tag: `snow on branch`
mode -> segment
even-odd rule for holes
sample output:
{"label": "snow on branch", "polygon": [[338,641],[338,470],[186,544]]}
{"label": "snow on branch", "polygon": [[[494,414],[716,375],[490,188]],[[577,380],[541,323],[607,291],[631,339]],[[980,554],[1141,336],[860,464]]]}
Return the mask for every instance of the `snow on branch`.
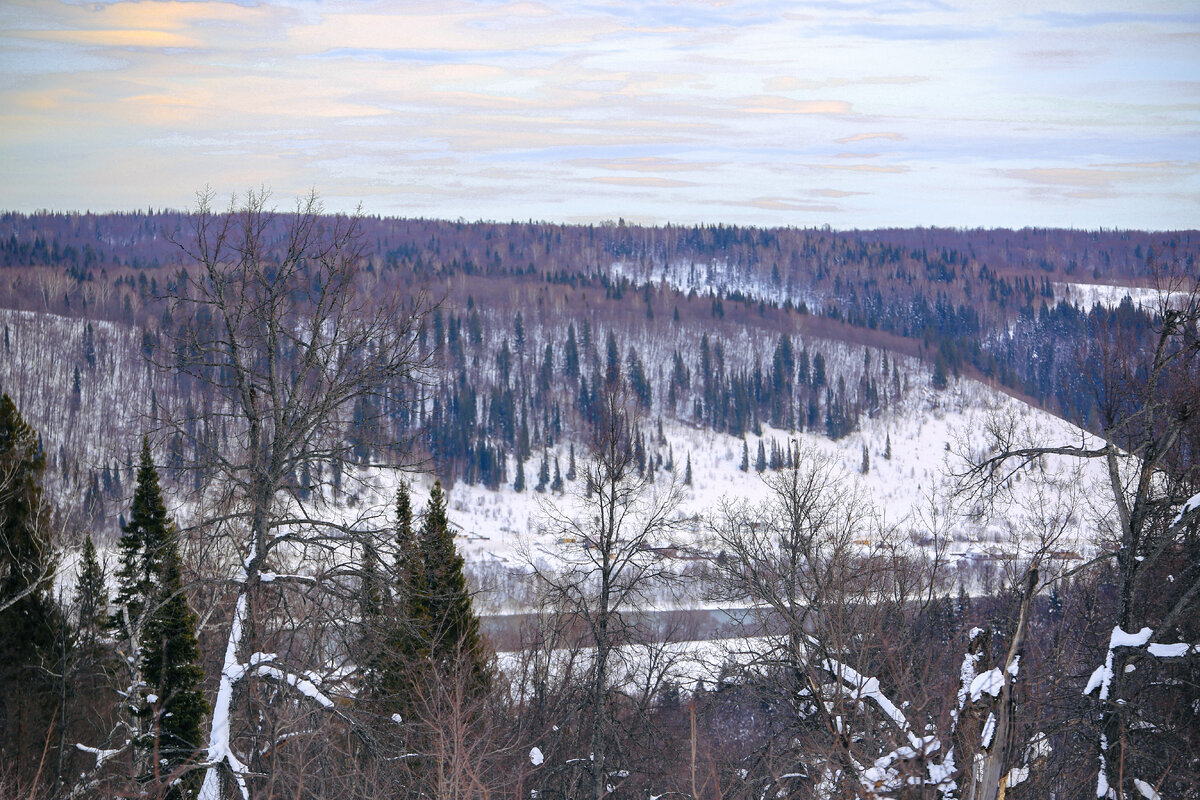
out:
{"label": "snow on branch", "polygon": [[1171,523],[1171,528],[1179,524],[1189,514],[1200,509],[1200,492],[1187,500],[1183,505],[1180,511]]}
{"label": "snow on branch", "polygon": [[859,694],[859,698],[868,697],[907,735],[913,747],[918,748],[923,747],[923,740],[911,732],[910,724],[901,711],[880,689],[878,678],[864,676],[850,667],[832,659],[825,659],[823,667]]}
{"label": "snow on branch", "polygon": [[1104,664],[1093,672],[1083,693],[1086,697],[1098,688],[1100,692],[1098,696],[1101,701],[1107,700],[1113,675],[1113,666],[1114,650],[1118,647],[1140,648],[1144,647],[1147,653],[1157,658],[1174,658],[1186,656],[1190,653],[1200,653],[1200,644],[1175,643],[1169,644],[1154,643],[1147,645],[1154,633],[1150,627],[1144,627],[1136,633],[1128,633],[1116,625],[1112,633]]}

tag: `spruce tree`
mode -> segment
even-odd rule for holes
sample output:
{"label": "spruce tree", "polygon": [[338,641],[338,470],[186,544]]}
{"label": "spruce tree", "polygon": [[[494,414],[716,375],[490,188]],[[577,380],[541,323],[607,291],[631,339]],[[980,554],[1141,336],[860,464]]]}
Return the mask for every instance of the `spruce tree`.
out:
{"label": "spruce tree", "polygon": [[489,683],[478,619],[473,610],[463,570],[463,559],[456,549],[446,513],[446,500],[440,482],[435,482],[419,536],[420,550],[424,563],[429,602],[429,623],[427,638],[434,666],[443,670],[464,666],[474,686],[482,688]]}
{"label": "spruce tree", "polygon": [[395,539],[396,557],[393,573],[396,579],[390,599],[378,621],[379,629],[373,633],[379,645],[368,653],[364,664],[365,684],[363,698],[376,706],[382,716],[399,715],[404,721],[410,717],[414,691],[420,672],[427,662],[429,649],[425,637],[430,625],[429,596],[419,539],[414,533],[410,494],[407,484],[401,483],[397,490]]}
{"label": "spruce tree", "polygon": [[90,533],[85,539],[76,582],[75,601],[77,620],[78,646],[85,657],[93,654],[108,622],[108,599],[104,566],[99,559]]}
{"label": "spruce tree", "polygon": [[743,438],[743,449],[742,458],[739,467],[740,470],[747,473],[749,469],[749,458],[748,445],[747,441]]}
{"label": "spruce tree", "polygon": [[690,486],[692,485],[692,468],[690,455],[690,451],[687,456],[684,480],[684,484]]}
{"label": "spruce tree", "polygon": [[142,672],[147,688],[146,713],[150,718],[150,725],[141,745],[152,750],[153,779],[170,784],[165,798],[182,798],[191,796],[199,786],[200,770],[184,771],[195,759],[203,743],[203,723],[210,710],[200,687],[204,677],[196,635],[197,618],[188,605],[183,586],[180,557],[173,527],[169,526],[161,552],[162,569],[144,632],[142,647]]}
{"label": "spruce tree", "polygon": [[24,421],[10,397],[5,393],[0,400],[0,513],[0,601],[11,604],[0,613],[0,723],[3,733],[0,749],[8,773],[18,780],[31,783],[39,765],[33,742],[42,742],[51,717],[59,712],[49,694],[53,684],[44,666],[62,632],[62,621],[50,596],[50,587],[57,563],[50,539],[50,509],[42,497],[41,480],[46,460],[37,433]]}
{"label": "spruce tree", "polygon": [[551,490],[557,493],[563,491],[564,485],[558,456],[556,455],[554,459],[554,476],[551,485]]}
{"label": "spruce tree", "polygon": [[156,469],[152,460],[148,438],[143,437],[140,463],[130,516],[119,542],[119,566],[116,574],[118,585],[114,605],[112,624],[120,639],[127,641],[136,632],[163,567],[164,548],[168,538],[169,523]]}

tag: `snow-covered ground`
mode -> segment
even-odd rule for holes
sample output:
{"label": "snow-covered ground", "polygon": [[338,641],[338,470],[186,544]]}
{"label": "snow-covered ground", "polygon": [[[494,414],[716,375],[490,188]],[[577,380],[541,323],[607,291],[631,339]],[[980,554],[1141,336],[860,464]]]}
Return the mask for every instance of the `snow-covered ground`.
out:
{"label": "snow-covered ground", "polygon": [[1076,305],[1085,310],[1096,304],[1109,308],[1114,308],[1120,305],[1125,297],[1129,297],[1134,306],[1152,311],[1160,307],[1163,297],[1172,294],[1153,287],[1133,287],[1099,284],[1073,283],[1054,283],[1055,301],[1062,300]]}
{"label": "snow-covered ground", "polygon": [[[984,451],[988,423],[1005,419],[1015,424],[1025,440],[1049,444],[1098,444],[1095,439],[1069,423],[972,380],[958,378],[940,393],[925,385],[911,386],[904,400],[888,411],[862,421],[861,430],[834,443],[822,434],[763,428],[762,438],[769,454],[772,438],[783,448],[791,440],[828,456],[847,483],[857,484],[899,536],[919,538],[935,531],[943,541],[950,539],[949,554],[965,560],[1016,557],[1029,553],[1049,526],[1061,524],[1060,536],[1051,549],[1067,554],[1085,555],[1094,548],[1096,521],[1112,509],[1103,488],[1104,473],[1098,461],[1086,465],[1081,474],[1075,460],[1055,457],[1012,477],[1010,502],[988,512],[951,498],[952,472],[962,467],[961,453]],[[508,485],[496,491],[460,483],[448,489],[449,517],[459,531],[458,545],[469,562],[520,568],[532,557],[553,559],[561,550],[579,546],[552,521],[558,513],[576,517],[585,512],[569,481],[563,493],[533,491],[542,455],[537,453],[525,463],[527,490],[517,493]],[[678,486],[683,494],[675,517],[684,521],[671,544],[705,547],[706,519],[725,501],[763,502],[771,489],[754,467],[759,437],[747,435],[751,469],[741,472],[742,439],[674,421],[663,422],[665,443],[656,450],[665,460],[673,453],[675,472],[658,471],[654,491],[665,492],[671,481],[681,484],[689,455],[692,463],[692,486]],[[411,488],[416,508],[423,508],[433,477],[418,474]],[[380,503],[394,492],[394,475],[379,475],[372,480]],[[565,474],[568,462],[568,442],[549,450],[551,466],[556,455]],[[1068,505],[1073,513],[1064,521],[1049,516]],[[869,473],[861,474],[863,444],[869,453]],[[698,596],[683,607],[705,607]],[[581,466],[586,452],[576,445],[577,458]],[[501,602],[496,610],[519,610],[494,597]],[[515,463],[510,459],[508,475],[515,476]],[[889,436],[892,458],[884,458]],[[656,428],[647,423],[647,435]]]}

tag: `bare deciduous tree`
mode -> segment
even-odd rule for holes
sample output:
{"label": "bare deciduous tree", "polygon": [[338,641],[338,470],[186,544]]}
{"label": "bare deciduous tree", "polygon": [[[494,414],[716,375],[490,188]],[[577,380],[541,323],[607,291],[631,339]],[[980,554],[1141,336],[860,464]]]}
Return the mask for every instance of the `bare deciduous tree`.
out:
{"label": "bare deciduous tree", "polygon": [[423,293],[389,297],[365,291],[357,217],[326,216],[315,194],[300,200],[292,214],[274,214],[266,192],[251,192],[222,212],[214,209],[212,193],[201,193],[190,231],[175,238],[190,264],[180,275],[171,302],[171,347],[159,352],[163,365],[210,388],[211,406],[191,414],[163,407],[160,422],[198,472],[194,540],[207,546],[207,570],[224,582],[223,604],[206,618],[224,654],[207,745],[207,770],[200,796],[214,800],[233,788],[244,798],[279,757],[280,749],[314,722],[307,716],[279,717],[282,704],[307,704],[324,713],[338,713],[327,682],[340,666],[320,632],[320,622],[339,617],[347,593],[341,556],[366,520],[346,520],[346,512],[329,506],[353,459],[346,428],[367,410],[383,429],[383,411],[396,403],[395,390],[420,377],[423,365],[416,336],[429,305]]}
{"label": "bare deciduous tree", "polygon": [[630,773],[617,763],[614,700],[621,690],[614,682],[622,646],[646,642],[647,632],[638,629],[633,613],[650,600],[650,593],[674,579],[654,548],[664,546],[679,522],[674,515],[679,499],[678,487],[672,477],[655,483],[637,470],[634,448],[636,412],[617,387],[610,384],[598,399],[590,458],[582,472],[576,505],[544,505],[544,510],[562,546],[554,563],[529,556],[547,604],[582,625],[581,645],[587,649],[586,689],[582,697],[590,730],[582,738],[588,749],[574,762],[583,769],[590,785],[585,791],[597,800],[610,794]]}

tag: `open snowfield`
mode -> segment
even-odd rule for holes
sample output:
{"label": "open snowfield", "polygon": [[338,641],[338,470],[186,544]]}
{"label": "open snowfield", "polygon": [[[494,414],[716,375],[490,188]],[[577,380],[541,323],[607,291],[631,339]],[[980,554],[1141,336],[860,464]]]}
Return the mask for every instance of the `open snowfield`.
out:
{"label": "open snowfield", "polygon": [[[856,484],[876,507],[884,522],[904,537],[936,534],[950,542],[949,553],[960,558],[1020,556],[1038,545],[1037,532],[1055,520],[1039,519],[1070,504],[1072,512],[1053,550],[1085,554],[1091,550],[1098,518],[1110,513],[1111,505],[1102,489],[1103,471],[1097,461],[1086,466],[1081,487],[1064,491],[1047,482],[1054,477],[1073,478],[1079,464],[1065,458],[1046,459],[1044,467],[1023,471],[1012,478],[1010,502],[980,516],[971,513],[971,505],[951,499],[952,471],[963,466],[959,453],[984,450],[986,423],[996,419],[1012,419],[1027,441],[1064,444],[1097,443],[1096,439],[1067,422],[972,380],[958,379],[944,392],[913,386],[898,407],[863,422],[861,430],[834,443],[823,435],[764,428],[762,436],[769,453],[772,438],[783,447],[789,440],[827,455],[849,485]],[[524,464],[529,488],[518,494],[509,485],[497,491],[459,483],[448,491],[450,521],[460,529],[458,545],[470,563],[492,562],[520,569],[530,558],[549,559],[579,544],[552,519],[564,513],[578,520],[586,511],[573,483],[567,482],[563,493],[533,491],[541,456],[537,453]],[[685,521],[670,544],[705,548],[707,520],[724,502],[764,502],[771,489],[753,467],[759,437],[747,436],[751,470],[741,472],[742,439],[673,421],[662,423],[666,443],[656,449],[664,460],[673,452],[675,471],[657,470],[654,491],[665,494],[674,480],[682,494],[676,517]],[[418,511],[423,505],[433,478],[419,474],[413,481],[413,498]],[[379,475],[373,481],[380,499],[392,496],[395,476]],[[551,463],[556,454],[565,473],[569,444],[561,443],[549,452]],[[692,462],[693,485],[681,485],[688,455]],[[861,474],[863,443],[869,451],[869,473]],[[698,608],[705,604],[696,597],[681,607]],[[892,459],[883,457],[889,435]],[[577,444],[575,452],[582,465],[584,450]],[[510,458],[509,476],[516,474]]]}

